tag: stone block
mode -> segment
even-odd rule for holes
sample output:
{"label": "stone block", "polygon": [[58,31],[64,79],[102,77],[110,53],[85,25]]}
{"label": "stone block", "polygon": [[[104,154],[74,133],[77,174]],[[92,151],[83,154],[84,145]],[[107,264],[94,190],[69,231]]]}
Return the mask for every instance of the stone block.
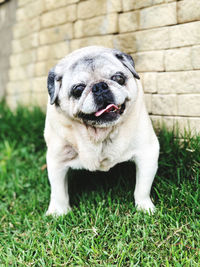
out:
{"label": "stone block", "polygon": [[196,21],[198,22],[193,22],[189,23],[176,25],[169,28],[169,34],[170,46],[171,48],[176,47],[178,47],[187,46],[200,44],[200,21]]}
{"label": "stone block", "polygon": [[152,113],[156,115],[175,115],[177,114],[177,110],[176,97],[177,97],[175,94],[161,95],[153,94],[152,97]]}
{"label": "stone block", "polygon": [[153,29],[141,31],[138,31],[133,34],[135,34],[137,51],[138,51],[159,50],[169,48],[169,28],[167,27],[162,27],[164,28]]}
{"label": "stone block", "polygon": [[39,39],[40,45],[44,45],[53,43],[66,40],[69,40],[73,38],[73,32],[72,23],[69,23],[59,26],[43,30],[40,32],[39,33]]}
{"label": "stone block", "polygon": [[12,51],[14,54],[17,53],[24,52],[26,50],[34,48],[38,46],[39,42],[38,38],[38,34],[37,32],[32,34],[31,34],[21,39],[17,40],[13,40],[12,43]]}
{"label": "stone block", "polygon": [[57,64],[57,61],[55,60],[47,60],[49,61],[37,62],[35,65],[35,75],[36,77],[43,76],[47,76],[50,69]]}
{"label": "stone block", "polygon": [[105,35],[107,36],[90,37],[79,39],[74,39],[70,41],[70,50],[71,52],[79,48],[87,46],[96,45],[104,46],[112,48],[113,46],[113,35]]}
{"label": "stone block", "polygon": [[6,88],[6,95],[14,95],[23,93],[27,92],[31,90],[31,85],[30,81],[26,80],[22,80],[20,81],[9,81]]}
{"label": "stone block", "polygon": [[100,35],[108,34],[112,33],[116,33],[118,30],[118,15],[113,13],[114,14],[109,14],[105,16],[100,16],[98,17],[85,20],[78,20],[77,23],[76,21],[74,26],[75,38],[80,38],[89,36]]}
{"label": "stone block", "polygon": [[11,81],[28,80],[29,78],[34,77],[34,64],[31,64],[30,62],[30,64],[15,68],[11,68],[9,71],[9,77],[10,81]]}
{"label": "stone block", "polygon": [[194,69],[200,69],[200,46],[196,46],[192,47],[192,65]]}
{"label": "stone block", "polygon": [[34,94],[38,92],[39,93],[43,93],[47,91],[47,76],[42,76],[44,77],[37,77],[32,80],[32,91]]}
{"label": "stone block", "polygon": [[139,11],[132,11],[134,12],[121,13],[119,16],[119,31],[120,33],[125,32],[135,31],[139,29],[140,21],[139,23],[140,15]]}
{"label": "stone block", "polygon": [[200,116],[200,94],[188,94],[186,95],[178,95],[177,97],[178,115],[187,116]]}
{"label": "stone block", "polygon": [[45,60],[54,58],[54,55],[52,53],[51,45],[42,45],[44,46],[39,46],[36,53],[37,53],[37,61],[43,61]]}
{"label": "stone block", "polygon": [[32,32],[39,31],[40,27],[40,21],[37,16],[36,18],[31,19],[27,24],[27,21],[23,21],[18,23],[14,25],[13,32],[14,39],[18,39],[23,37],[32,33]]}
{"label": "stone block", "polygon": [[137,71],[142,72],[161,71],[165,70],[164,69],[164,51],[152,51],[148,52],[140,52],[133,55],[134,61],[135,59],[136,69]]}
{"label": "stone block", "polygon": [[104,0],[100,0],[92,1],[94,0],[89,0],[87,1],[81,1],[78,5],[77,9],[78,19],[85,19],[94,17],[110,13],[116,12],[120,12],[121,10],[121,1],[119,0],[108,0],[110,1]]}
{"label": "stone block", "polygon": [[16,20],[19,21],[24,20],[28,20],[32,18],[36,17],[43,13],[44,9],[44,0],[35,0],[30,2],[26,5],[21,7],[22,8],[17,9],[16,14]]}
{"label": "stone block", "polygon": [[41,17],[41,27],[44,28],[54,26],[65,23],[70,22],[72,22],[76,20],[76,5],[71,5],[69,6],[60,8],[47,13],[44,13]]}
{"label": "stone block", "polygon": [[39,92],[31,94],[31,98],[32,102],[31,105],[34,106],[38,106],[44,111],[46,111],[48,96],[47,90],[46,92]]}
{"label": "stone block", "polygon": [[171,94],[175,93],[180,94],[196,93],[200,93],[200,71],[182,71],[180,72],[170,72],[158,73],[157,76],[157,87],[158,93],[163,94],[167,94],[167,93]]}
{"label": "stone block", "polygon": [[140,12],[140,28],[143,29],[148,28],[159,27],[167,25],[172,25],[177,23],[176,14],[176,3],[170,3],[168,4],[158,5],[143,9]]}
{"label": "stone block", "polygon": [[[156,93],[157,91],[157,73],[155,72],[147,72],[143,73],[143,78],[142,76],[143,82],[143,86],[145,94],[146,93]],[[136,67],[137,69],[137,66]]]}
{"label": "stone block", "polygon": [[36,50],[30,50],[23,52],[19,54],[12,54],[10,57],[10,66],[11,68],[16,67],[18,66],[32,63],[36,61]]}
{"label": "stone block", "polygon": [[32,1],[33,0],[18,0],[17,4],[18,4],[19,7],[23,6]]}
{"label": "stone block", "polygon": [[137,48],[136,47],[136,37],[134,33],[128,33],[124,34],[120,34],[115,36],[113,36],[113,40],[114,48],[115,48],[127,53],[132,53],[136,52]]}
{"label": "stone block", "polygon": [[187,48],[182,48],[167,50],[165,52],[165,61],[164,59],[165,66],[165,70],[168,71],[186,70],[190,70],[194,67],[192,67],[191,48],[189,47],[185,47]]}
{"label": "stone block", "polygon": [[145,102],[148,113],[152,113],[152,94],[147,94],[143,95],[145,96]]}
{"label": "stone block", "polygon": [[126,1],[122,1],[123,7],[123,11],[127,11],[143,8],[149,6],[153,5],[152,4],[152,0],[124,0]]}
{"label": "stone block", "polygon": [[51,10],[56,9],[60,7],[65,7],[71,4],[73,4],[79,2],[79,0],[58,0],[60,1],[56,0],[44,0],[45,4],[45,10],[48,10],[53,11]]}
{"label": "stone block", "polygon": [[65,42],[59,42],[61,43],[57,43],[53,45],[52,46],[52,52],[54,56],[55,59],[60,59],[64,57],[70,52],[69,43]]}
{"label": "stone block", "polygon": [[187,1],[189,0],[182,0],[184,1],[179,1],[178,4],[177,15],[178,13],[178,22],[180,23],[189,22],[197,20],[200,20],[200,4],[199,0],[193,0]]}
{"label": "stone block", "polygon": [[60,42],[51,45],[47,45],[41,46],[37,49],[37,59],[38,61],[42,61],[54,59],[60,59],[65,56],[69,53],[69,44],[66,42]]}

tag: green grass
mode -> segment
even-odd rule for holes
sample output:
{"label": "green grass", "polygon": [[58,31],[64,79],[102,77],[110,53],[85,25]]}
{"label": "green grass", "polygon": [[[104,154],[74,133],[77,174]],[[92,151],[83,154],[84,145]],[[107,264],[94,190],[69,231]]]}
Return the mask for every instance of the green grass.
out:
{"label": "green grass", "polygon": [[156,213],[152,216],[135,210],[133,196],[135,181],[135,170],[133,164],[127,163],[118,165],[107,173],[80,171],[70,171],[69,191],[73,210],[68,215],[57,218],[47,217],[44,214],[48,206],[50,190],[46,169],[42,168],[45,163],[45,145],[43,139],[44,115],[38,108],[31,111],[20,107],[14,115],[5,105],[1,103],[0,108],[0,266],[115,266],[199,266],[200,258],[200,231],[199,188],[200,150],[200,136],[191,138],[189,134],[185,134],[181,143],[174,137],[174,133],[163,130],[159,133],[161,148],[159,167],[152,191],[152,197],[157,208]]}

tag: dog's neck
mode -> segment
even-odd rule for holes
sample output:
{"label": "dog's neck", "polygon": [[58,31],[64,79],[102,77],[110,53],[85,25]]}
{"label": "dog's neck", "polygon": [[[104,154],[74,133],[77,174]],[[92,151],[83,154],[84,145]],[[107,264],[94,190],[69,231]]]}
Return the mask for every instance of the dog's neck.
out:
{"label": "dog's neck", "polygon": [[86,125],[85,125],[88,134],[91,141],[95,143],[99,143],[104,142],[108,140],[110,140],[110,141],[114,138],[117,133],[116,126],[106,127],[97,127]]}

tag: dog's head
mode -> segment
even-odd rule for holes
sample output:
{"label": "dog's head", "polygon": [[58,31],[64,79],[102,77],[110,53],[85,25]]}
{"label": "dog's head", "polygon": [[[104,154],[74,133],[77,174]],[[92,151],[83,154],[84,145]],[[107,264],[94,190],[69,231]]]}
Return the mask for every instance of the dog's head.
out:
{"label": "dog's head", "polygon": [[92,46],[77,50],[67,56],[63,59],[49,72],[47,85],[50,98],[50,104],[54,104],[62,110],[65,114],[73,119],[81,121],[86,124],[95,126],[96,127],[106,127],[118,123],[127,111],[130,105],[136,99],[137,89],[135,78],[139,80],[139,77],[135,70],[134,62],[131,56],[114,49],[105,48],[103,47]]}

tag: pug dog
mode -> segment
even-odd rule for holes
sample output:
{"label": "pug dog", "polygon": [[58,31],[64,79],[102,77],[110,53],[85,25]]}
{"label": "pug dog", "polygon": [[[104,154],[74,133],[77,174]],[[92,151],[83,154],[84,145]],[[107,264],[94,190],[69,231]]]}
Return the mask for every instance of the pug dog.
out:
{"label": "pug dog", "polygon": [[153,213],[154,207],[150,197],[150,193],[153,180],[157,170],[159,151],[159,144],[145,106],[143,90],[139,76],[136,72],[134,62],[131,56],[118,50],[96,46],[91,46],[76,50],[64,58],[53,68],[49,71],[47,83],[49,98],[47,110],[44,135],[47,146],[47,167],[49,180],[51,187],[50,203],[46,215],[61,215],[65,214],[71,210],[69,202],[67,179],[67,175],[69,168],[78,169],[86,169],[90,171],[107,171],[118,163],[126,161],[134,161],[136,165],[136,184],[134,192],[135,204],[137,209]]}

